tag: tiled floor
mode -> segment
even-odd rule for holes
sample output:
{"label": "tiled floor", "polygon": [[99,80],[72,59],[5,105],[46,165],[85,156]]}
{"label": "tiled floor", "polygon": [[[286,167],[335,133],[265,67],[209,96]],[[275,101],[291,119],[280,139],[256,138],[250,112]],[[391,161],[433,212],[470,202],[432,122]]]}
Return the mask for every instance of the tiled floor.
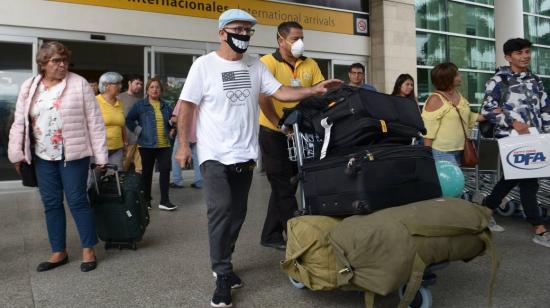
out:
{"label": "tiled floor", "polygon": [[[185,188],[171,191],[173,201],[180,206],[176,212],[162,212],[157,209],[151,211],[152,221],[137,251],[106,251],[98,245],[99,268],[89,273],[80,273],[78,240],[74,226],[69,219],[68,232],[70,263],[51,272],[37,273],[34,267],[48,256],[49,248],[41,205],[37,192],[0,193],[0,307],[208,307],[214,284],[209,265],[205,210],[200,189]],[[340,291],[316,292],[292,288],[285,275],[279,268],[279,262],[284,256],[283,252],[259,246],[259,235],[263,223],[269,192],[269,186],[264,176],[256,174],[250,194],[248,216],[240,237],[234,257],[235,270],[243,279],[245,287],[234,291],[234,306],[242,307],[363,307],[363,299],[361,293]],[[547,281],[550,277],[550,249],[533,245],[528,224],[519,218],[496,218],[506,228],[506,232],[494,236],[502,260],[494,295],[494,307],[550,307],[550,294]],[[432,287],[433,307],[486,307],[490,265],[487,257],[481,257],[469,263],[457,262],[440,271],[438,283]],[[377,300],[377,307],[396,307],[397,296],[392,294]]]}

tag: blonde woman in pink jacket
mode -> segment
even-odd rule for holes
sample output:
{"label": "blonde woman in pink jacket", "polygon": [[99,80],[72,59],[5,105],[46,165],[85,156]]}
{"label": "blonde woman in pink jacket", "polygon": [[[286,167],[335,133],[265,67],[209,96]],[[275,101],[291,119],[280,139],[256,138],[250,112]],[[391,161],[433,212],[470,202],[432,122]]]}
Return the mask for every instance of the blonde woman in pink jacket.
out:
{"label": "blonde woman in pink jacket", "polygon": [[90,271],[98,267],[93,247],[98,242],[92,213],[86,193],[90,157],[94,157],[97,164],[102,165],[107,163],[107,154],[105,126],[92,90],[85,79],[68,71],[71,53],[65,46],[58,42],[47,42],[42,45],[37,53],[36,60],[40,69],[40,74],[24,82],[21,88],[17,102],[14,121],[9,134],[8,157],[19,173],[22,161],[31,164],[35,167],[38,187],[44,206],[48,236],[52,251],[48,261],[40,263],[36,270],[40,272],[50,270],[67,263],[68,259],[66,248],[66,219],[63,201],[64,192],[79,234],[82,248],[82,262],[79,269],[84,272]]}

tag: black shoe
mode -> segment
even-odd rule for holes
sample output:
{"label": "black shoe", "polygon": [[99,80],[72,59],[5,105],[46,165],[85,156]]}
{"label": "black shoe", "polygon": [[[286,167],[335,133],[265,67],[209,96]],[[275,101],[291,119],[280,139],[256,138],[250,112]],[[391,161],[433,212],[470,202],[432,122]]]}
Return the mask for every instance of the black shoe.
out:
{"label": "black shoe", "polygon": [[148,210],[151,210],[152,208],[152,206],[151,201],[145,201],[145,204]]}
{"label": "black shoe", "polygon": [[184,185],[180,185],[175,183],[171,183],[170,182],[169,187],[172,188],[178,189],[186,187]]}
{"label": "black shoe", "polygon": [[159,204],[159,209],[165,210],[167,211],[171,211],[176,209],[178,207],[170,202],[166,202],[165,204]]}
{"label": "black shoe", "polygon": [[278,250],[286,250],[286,246],[285,242],[266,242],[262,241],[261,244],[263,246],[277,249]]}
{"label": "black shoe", "polygon": [[95,261],[86,262],[82,262],[80,266],[81,271],[84,272],[88,272],[93,270],[96,269],[97,265],[97,260],[93,260]]}
{"label": "black shoe", "polygon": [[193,183],[189,186],[196,189],[202,189],[202,186],[197,185],[196,183]]}
{"label": "black shoe", "polygon": [[42,272],[47,271],[66,264],[68,263],[68,255],[66,255],[65,258],[58,262],[43,262],[38,265],[37,270],[38,272]]}
{"label": "black shoe", "polygon": [[216,282],[216,288],[213,296],[211,300],[211,307],[232,307],[231,286],[230,279],[230,275],[218,275]]}
{"label": "black shoe", "polygon": [[[240,288],[243,286],[242,280],[233,272],[232,271],[229,275],[228,273],[231,289],[235,289]],[[217,273],[215,272],[213,272],[213,277],[216,278],[217,278]]]}

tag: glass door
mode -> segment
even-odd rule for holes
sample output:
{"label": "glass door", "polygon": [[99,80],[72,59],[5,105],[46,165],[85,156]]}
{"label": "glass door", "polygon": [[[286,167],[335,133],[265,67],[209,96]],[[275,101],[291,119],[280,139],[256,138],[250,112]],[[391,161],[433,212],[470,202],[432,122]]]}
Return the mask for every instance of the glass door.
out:
{"label": "glass door", "polygon": [[0,181],[13,180],[18,180],[19,177],[7,157],[7,151],[9,131],[13,122],[15,107],[20,88],[23,82],[32,76],[36,71],[36,65],[33,59],[37,49],[37,40],[30,38],[4,37],[0,35]]}
{"label": "glass door", "polygon": [[190,68],[195,59],[204,54],[205,50],[199,50],[176,48],[158,47],[154,46],[145,50],[146,55],[148,55],[149,63],[146,63],[145,70],[145,82],[153,76],[160,78],[164,88],[161,98],[174,106],[178,99]]}

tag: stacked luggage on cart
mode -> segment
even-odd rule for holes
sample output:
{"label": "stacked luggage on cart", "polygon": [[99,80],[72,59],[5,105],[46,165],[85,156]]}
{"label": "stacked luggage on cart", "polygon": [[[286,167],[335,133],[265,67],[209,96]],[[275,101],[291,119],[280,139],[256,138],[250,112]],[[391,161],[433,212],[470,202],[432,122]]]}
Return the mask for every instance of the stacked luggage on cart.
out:
{"label": "stacked luggage on cart", "polygon": [[312,290],[351,289],[364,291],[366,306],[373,307],[374,294],[386,295],[399,289],[402,300],[399,307],[431,307],[431,295],[426,287],[435,282],[434,269],[454,260],[470,260],[488,250],[493,259],[493,276],[496,269],[496,261],[488,227],[488,214],[480,207],[459,199],[442,199],[438,177],[430,148],[416,144],[415,140],[426,132],[416,101],[348,86],[342,86],[321,97],[310,98],[301,102],[295,108],[286,110],[282,120],[285,128],[289,130],[289,158],[297,162],[301,202],[297,217],[288,222],[286,258],[281,265],[295,287],[307,287]]}

